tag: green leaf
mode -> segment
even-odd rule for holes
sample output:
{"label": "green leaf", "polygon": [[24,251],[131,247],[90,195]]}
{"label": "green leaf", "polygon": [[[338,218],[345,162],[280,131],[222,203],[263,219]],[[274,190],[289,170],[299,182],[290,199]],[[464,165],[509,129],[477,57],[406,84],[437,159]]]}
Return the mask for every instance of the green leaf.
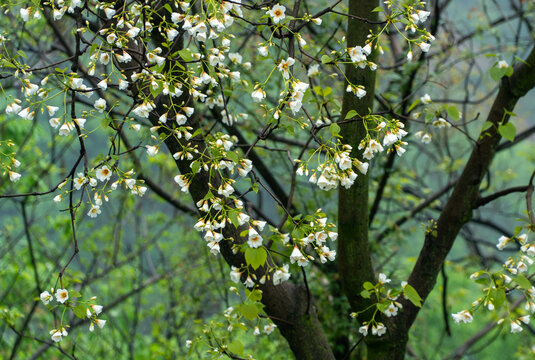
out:
{"label": "green leaf", "polygon": [[490,75],[493,80],[498,81],[504,76],[507,70],[507,68],[499,68],[496,66],[495,66],[491,68],[489,72]]}
{"label": "green leaf", "polygon": [[247,296],[251,301],[258,302],[262,299],[262,292],[258,289],[251,290],[246,289],[246,292]]}
{"label": "green leaf", "polygon": [[179,54],[183,60],[188,62],[193,60],[192,54],[190,50],[188,49],[183,49],[178,51]]}
{"label": "green leaf", "polygon": [[332,123],[329,127],[330,133],[335,137],[339,135],[340,130],[340,126],[338,124],[334,123]]}
{"label": "green leaf", "polygon": [[[304,237],[304,235],[303,231],[298,228],[296,228],[292,231],[291,235],[293,238],[300,239]],[[294,220],[298,221],[299,219],[294,218]]]}
{"label": "green leaf", "polygon": [[70,290],[69,293],[69,297],[72,298],[77,298],[82,296],[78,291],[74,290]]}
{"label": "green leaf", "polygon": [[387,309],[389,306],[388,304],[384,303],[379,303],[378,302],[377,307],[382,313],[385,313]]}
{"label": "green leaf", "polygon": [[364,289],[369,291],[374,289],[375,288],[373,284],[370,282],[365,282],[363,285]]}
{"label": "green leaf", "polygon": [[530,281],[522,274],[518,274],[514,279],[515,282],[522,288],[526,289],[531,289],[532,286]]}
{"label": "green leaf", "polygon": [[333,59],[329,56],[327,55],[323,55],[321,58],[322,63],[324,64],[332,62]]}
{"label": "green leaf", "polygon": [[499,125],[498,129],[498,133],[504,138],[512,142],[514,139],[516,134],[516,130],[515,126],[511,123],[510,122],[502,125]]}
{"label": "green leaf", "polygon": [[332,88],[330,87],[325,87],[323,90],[323,96],[325,97],[332,93]]}
{"label": "green leaf", "polygon": [[498,290],[497,288],[494,294],[494,303],[493,301],[496,310],[497,309],[500,308],[503,304],[505,302],[506,296],[504,288],[499,288]]}
{"label": "green leaf", "polygon": [[379,6],[375,8],[370,12],[382,12],[384,11],[382,7],[380,6]]}
{"label": "green leaf", "polygon": [[229,216],[231,222],[235,227],[236,228],[240,227],[239,226],[238,216],[236,211],[230,211],[226,214]]}
{"label": "green leaf", "polygon": [[231,161],[235,163],[239,163],[239,155],[238,155],[233,151],[229,151],[227,154],[227,158],[231,160]]}
{"label": "green leaf", "polygon": [[421,307],[422,303],[422,299],[421,298],[417,292],[411,285],[407,284],[403,289],[403,291],[405,295],[415,306],[420,307]]}
{"label": "green leaf", "polygon": [[418,99],[414,101],[410,106],[407,111],[408,112],[413,111],[411,110],[420,103],[420,99]]}
{"label": "green leaf", "polygon": [[259,267],[265,264],[265,263],[267,259],[267,254],[266,250],[262,247],[258,247],[260,248],[247,248],[246,252],[245,253],[245,258],[248,264],[252,266],[255,270]]}
{"label": "green leaf", "polygon": [[78,304],[77,306],[73,308],[74,315],[81,319],[85,319],[86,315],[86,306],[82,305],[83,304]]}
{"label": "green leaf", "polygon": [[201,163],[199,161],[195,161],[193,162],[192,162],[190,166],[191,166],[192,172],[194,174],[195,174],[199,171],[201,167]]}
{"label": "green leaf", "polygon": [[429,123],[431,120],[435,118],[436,114],[434,112],[430,111],[426,113],[425,118],[425,123]]}
{"label": "green leaf", "polygon": [[360,294],[361,296],[362,297],[366,299],[370,298],[371,297],[371,293],[370,292],[366,290],[362,290]]}
{"label": "green leaf", "polygon": [[459,121],[460,117],[460,113],[457,108],[456,106],[452,105],[446,109],[449,117],[454,120],[457,121]]}
{"label": "green leaf", "polygon": [[492,122],[486,121],[483,125],[481,131],[485,131],[491,127],[493,126]]}
{"label": "green leaf", "polygon": [[239,310],[244,317],[249,320],[253,320],[257,318],[258,314],[258,307],[254,304],[244,304],[240,305]]}
{"label": "green leaf", "polygon": [[228,350],[233,353],[238,355],[242,355],[243,353],[244,347],[242,343],[238,340],[237,339],[233,341],[228,345]]}
{"label": "green leaf", "polygon": [[357,111],[354,110],[350,110],[346,115],[344,119],[344,120],[352,118],[358,116],[358,115]]}
{"label": "green leaf", "polygon": [[509,67],[505,68],[505,70],[504,75],[508,77],[511,77],[509,76],[513,75],[514,70],[513,69],[510,65]]}

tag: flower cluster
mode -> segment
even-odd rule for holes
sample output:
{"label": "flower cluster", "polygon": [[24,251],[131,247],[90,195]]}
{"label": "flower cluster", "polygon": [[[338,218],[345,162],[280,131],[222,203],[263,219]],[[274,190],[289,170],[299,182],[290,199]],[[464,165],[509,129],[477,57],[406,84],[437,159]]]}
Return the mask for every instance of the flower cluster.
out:
{"label": "flower cluster", "polygon": [[[3,141],[0,140],[0,167],[3,171],[3,175],[7,174],[11,182],[15,183],[15,182],[19,181],[22,175],[14,170],[20,167],[21,162],[15,158],[15,153],[9,150],[9,148],[16,146],[11,140]],[[4,145],[8,150],[10,152],[4,152]]]}
{"label": "flower cluster", "polygon": [[[46,291],[42,292],[39,297],[43,304],[53,306],[49,304],[55,299],[58,304],[54,305],[52,308],[59,306],[62,306],[73,311],[74,315],[82,319],[88,318],[90,321],[89,331],[94,331],[94,326],[102,328],[106,325],[106,320],[97,318],[101,313],[103,309],[102,305],[93,304],[97,297],[92,297],[86,301],[78,300],[73,300],[82,296],[81,294],[74,290],[60,289],[55,290],[52,288],[50,292]],[[60,321],[60,326],[51,330],[50,332],[51,338],[54,342],[60,342],[64,337],[68,336],[68,331],[69,325],[64,324],[63,319],[65,315],[65,311],[63,311]]]}
{"label": "flower cluster", "polygon": [[[362,140],[358,147],[359,150],[365,149],[364,150],[362,155],[364,159],[370,160],[374,158],[376,153],[384,152],[384,147],[392,147],[396,152],[398,156],[404,155],[406,149],[402,147],[407,145],[407,142],[401,140],[408,134],[404,129],[404,125],[399,119],[387,122],[383,121],[379,122],[375,128],[368,129],[368,136]],[[382,144],[376,140],[382,136],[383,139]],[[374,133],[374,136],[371,136],[370,133]]]}
{"label": "flower cluster", "polygon": [[410,301],[416,306],[421,307],[421,299],[415,289],[406,282],[401,282],[401,290],[393,289],[387,289],[387,285],[392,281],[383,273],[379,273],[376,285],[369,282],[363,284],[364,289],[360,295],[365,298],[370,298],[374,297],[377,303],[368,308],[357,313],[350,313],[351,317],[356,318],[362,313],[366,312],[375,307],[371,320],[363,321],[361,326],[359,327],[359,331],[363,336],[367,336],[371,328],[372,335],[380,337],[386,333],[387,328],[383,323],[375,320],[379,312],[388,317],[395,317],[403,308],[402,304],[397,300],[402,296]]}
{"label": "flower cluster", "polygon": [[[496,246],[499,251],[503,250],[510,242],[514,241],[520,245],[520,251],[516,258],[510,257],[503,263],[503,270],[497,272],[479,271],[472,274],[469,278],[480,284],[488,285],[483,290],[484,296],[473,302],[470,310],[463,310],[457,313],[452,314],[453,319],[457,323],[463,322],[468,323],[472,322],[474,313],[481,308],[485,308],[489,311],[497,311],[507,305],[506,296],[514,290],[521,293],[525,299],[524,310],[532,314],[535,313],[535,288],[524,274],[533,263],[532,257],[535,256],[535,245],[529,243],[527,234],[518,234],[521,228],[519,226],[515,231],[514,237],[501,236]],[[509,318],[510,329],[511,333],[517,333],[523,330],[521,324],[529,324],[530,319],[530,315],[518,316],[517,311],[513,311],[507,306],[507,317],[502,318],[498,321],[498,325],[504,324],[506,319]]]}

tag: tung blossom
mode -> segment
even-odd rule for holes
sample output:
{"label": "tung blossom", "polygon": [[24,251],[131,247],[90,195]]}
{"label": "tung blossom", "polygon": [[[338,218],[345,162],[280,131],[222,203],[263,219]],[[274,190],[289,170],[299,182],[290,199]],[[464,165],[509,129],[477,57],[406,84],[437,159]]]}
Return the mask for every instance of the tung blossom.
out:
{"label": "tung blossom", "polygon": [[67,290],[65,289],[58,289],[55,294],[56,298],[57,301],[63,304],[64,303],[69,299],[69,295]]}
{"label": "tung blossom", "polygon": [[96,171],[96,175],[95,175],[97,179],[103,182],[108,180],[110,179],[112,175],[112,171],[106,166],[108,165],[104,165]]}
{"label": "tung blossom", "polygon": [[48,304],[52,301],[53,297],[48,291],[45,291],[40,294],[40,299],[43,303],[43,304],[47,305]]}
{"label": "tung blossom", "polygon": [[471,323],[473,320],[471,313],[466,310],[462,310],[462,311],[458,313],[452,314],[452,317],[455,323],[458,324],[461,322],[467,323]]}
{"label": "tung blossom", "polygon": [[282,20],[285,18],[285,13],[286,9],[285,7],[280,5],[281,4],[276,4],[278,5],[273,6],[270,10],[266,12],[271,18],[273,22],[273,23],[277,24]]}
{"label": "tung blossom", "polygon": [[100,113],[102,113],[106,108],[106,100],[102,98],[99,98],[99,99],[95,101],[94,106],[95,109]]}
{"label": "tung blossom", "polygon": [[289,79],[290,74],[289,71],[290,67],[294,65],[295,61],[292,57],[287,58],[289,59],[283,60],[281,61],[278,66],[279,71],[281,71],[284,79]]}

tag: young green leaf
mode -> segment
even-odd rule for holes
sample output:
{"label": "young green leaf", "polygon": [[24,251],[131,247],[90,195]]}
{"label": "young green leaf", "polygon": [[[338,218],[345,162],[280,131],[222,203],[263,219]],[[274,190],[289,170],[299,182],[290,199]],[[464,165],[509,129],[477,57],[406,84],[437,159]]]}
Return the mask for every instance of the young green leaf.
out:
{"label": "young green leaf", "polygon": [[417,292],[411,285],[407,284],[403,289],[403,291],[405,295],[415,306],[420,307],[422,306],[422,300],[418,293]]}

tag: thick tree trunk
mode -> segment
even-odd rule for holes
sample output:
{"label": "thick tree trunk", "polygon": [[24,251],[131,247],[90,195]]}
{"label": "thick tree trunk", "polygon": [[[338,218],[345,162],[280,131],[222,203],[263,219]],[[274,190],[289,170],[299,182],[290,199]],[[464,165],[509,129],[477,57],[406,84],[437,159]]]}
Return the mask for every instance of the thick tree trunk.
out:
{"label": "thick tree trunk", "polygon": [[[339,272],[345,292],[353,311],[359,312],[374,304],[375,299],[363,299],[360,295],[365,281],[375,282],[375,273],[372,265],[369,247],[368,231],[369,223],[368,189],[369,176],[359,174],[353,186],[349,189],[340,188],[338,204],[338,229],[339,233],[338,256]],[[408,337],[405,327],[401,327],[389,319],[378,316],[375,320],[383,321],[388,329],[387,333],[381,337],[376,337],[369,334],[365,339],[367,350],[367,359],[388,360],[404,359]],[[345,82],[341,119],[345,119],[346,114],[350,111],[355,110],[361,118],[373,110],[373,105],[375,90],[376,73],[368,69],[360,69],[351,64],[347,64],[345,73],[348,80],[353,84],[365,86],[367,95],[359,100],[353,93],[345,92]],[[377,27],[373,23],[378,21],[378,12],[372,12],[380,3],[376,0],[349,0],[349,14],[369,21],[357,20],[348,16],[347,41],[347,47],[364,46],[369,32]],[[367,134],[363,118],[341,126],[344,143],[349,144],[353,147],[353,156],[363,160],[357,148],[361,140],[365,138]],[[369,320],[372,314],[364,313],[357,318],[360,322]],[[375,50],[368,58],[373,61],[375,57]]]}
{"label": "thick tree trunk", "polygon": [[[374,273],[369,252],[368,235],[368,175],[359,174],[354,184],[350,189],[340,188],[338,204],[338,224],[339,240],[337,253],[339,270],[345,292],[354,311],[358,311],[368,306],[371,302],[361,297],[362,284],[367,281],[374,281]],[[368,94],[360,100],[352,93],[344,91],[341,119],[344,119],[349,110],[355,110],[360,116],[367,115],[373,105],[375,82],[375,72],[368,69],[360,69],[349,63],[346,67],[346,77],[351,83],[364,86]],[[352,156],[362,158],[357,155],[359,142],[366,136],[366,130],[362,119],[341,125],[341,134],[343,138],[343,142],[353,147]],[[369,32],[374,26],[348,17],[347,47],[364,46]],[[378,0],[349,0],[349,14],[363,18],[377,20],[377,13],[370,13],[378,4]]]}

